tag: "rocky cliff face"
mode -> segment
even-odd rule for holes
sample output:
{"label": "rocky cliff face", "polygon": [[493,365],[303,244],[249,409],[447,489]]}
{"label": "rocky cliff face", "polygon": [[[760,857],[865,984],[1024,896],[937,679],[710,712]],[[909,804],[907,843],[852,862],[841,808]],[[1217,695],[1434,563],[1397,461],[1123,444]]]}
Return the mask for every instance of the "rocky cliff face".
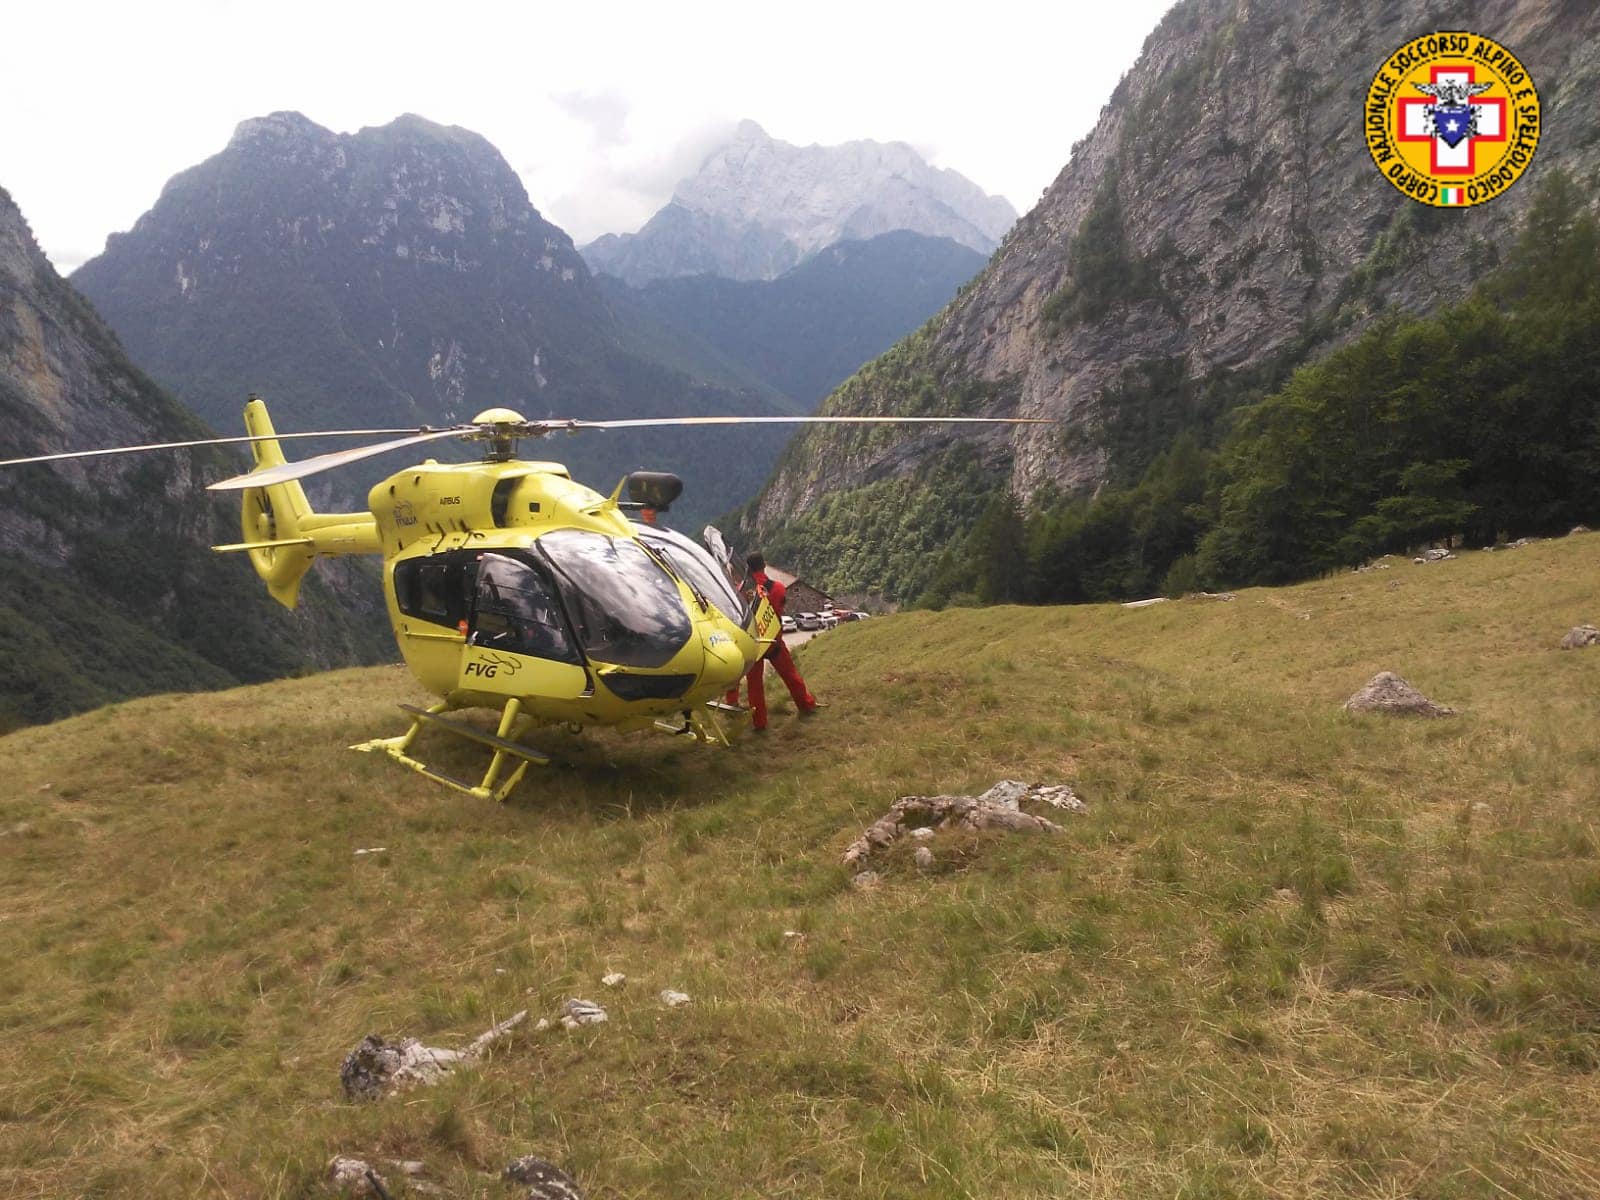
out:
{"label": "rocky cliff face", "polygon": [[[212,424],[232,430],[247,392],[267,397],[281,428],[402,426],[463,420],[488,407],[507,406],[531,416],[606,417],[773,411],[758,390],[719,386],[684,355],[672,367],[637,351],[640,335],[614,313],[565,233],[541,217],[500,152],[475,133],[410,116],[350,135],[334,134],[294,112],[244,121],[223,152],[172,179],[153,208],[72,277],[122,337],[132,356]],[[711,509],[740,500],[759,484],[759,476],[732,479],[680,435],[642,435],[562,444],[560,454],[578,474],[609,486],[622,471],[649,464],[682,471],[691,495]],[[739,460],[763,475],[777,449],[767,433],[749,437]]]}
{"label": "rocky cliff face", "polygon": [[[130,695],[266,679],[309,665],[370,661],[393,650],[376,592],[349,611],[331,594],[326,578],[313,582],[302,611],[292,616],[268,600],[247,562],[213,555],[209,544],[237,540],[237,508],[206,496],[203,483],[238,470],[236,459],[213,448],[0,469],[0,651],[8,665],[0,680],[0,724],[57,715]],[[89,304],[55,274],[9,196],[0,189],[0,458],[211,436],[204,426],[135,368]]]}
{"label": "rocky cliff face", "polygon": [[591,267],[637,285],[663,278],[708,273],[736,280],[771,280],[820,249],[843,240],[865,240],[890,231],[905,230],[953,240],[986,256],[1016,219],[1015,210],[1000,196],[988,196],[958,172],[932,168],[908,145],[861,140],[834,146],[800,147],[769,137],[756,122],[744,121],[728,144],[709,155],[696,174],[679,183],[670,202],[635,235],[608,235],[583,248]]}
{"label": "rocky cliff face", "polygon": [[[1213,419],[1231,403],[1258,397],[1266,383],[1393,310],[1416,311],[1463,296],[1511,234],[1542,173],[1561,166],[1587,181],[1600,162],[1600,8],[1573,0],[1483,0],[1465,5],[1428,0],[1184,0],[1169,12],[1039,205],[1018,222],[984,272],[928,331],[843,387],[826,406],[836,411],[918,411],[932,389],[947,410],[1052,417],[1062,429],[989,433],[962,442],[973,459],[1028,500],[1047,489],[1088,492],[1114,470],[1095,428],[1124,404],[1167,406],[1176,421]],[[1465,26],[1509,45],[1529,68],[1543,101],[1543,135],[1536,160],[1519,186],[1484,207],[1428,210],[1401,196],[1373,167],[1362,136],[1362,100],[1377,69],[1397,46],[1417,34]],[[751,538],[783,536],[803,547],[806,515],[823,503],[887,478],[925,475],[955,441],[949,434],[896,438],[811,430],[797,438],[746,524]],[[828,578],[829,563],[806,561],[802,547],[797,567]]]}

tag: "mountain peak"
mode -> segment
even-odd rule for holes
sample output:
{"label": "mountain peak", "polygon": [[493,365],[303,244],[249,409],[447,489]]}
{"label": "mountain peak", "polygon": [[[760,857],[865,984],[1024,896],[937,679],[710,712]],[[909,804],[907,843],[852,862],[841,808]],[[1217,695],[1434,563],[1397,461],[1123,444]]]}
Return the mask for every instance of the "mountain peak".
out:
{"label": "mountain peak", "polygon": [[500,158],[500,152],[482,135],[460,126],[442,124],[415,113],[402,113],[386,125],[363,127],[356,136],[365,137],[388,135],[406,137],[419,141],[464,146],[486,151]]}
{"label": "mountain peak", "polygon": [[229,148],[239,148],[297,143],[308,140],[323,141],[331,140],[335,135],[329,130],[315,123],[298,111],[280,110],[260,117],[248,118],[237,125],[229,143]]}
{"label": "mountain peak", "polygon": [[740,280],[773,279],[824,247],[846,239],[865,240],[897,229],[949,239],[987,256],[1016,218],[1015,210],[1002,197],[990,196],[956,171],[932,167],[909,143],[859,140],[833,145],[798,146],[770,136],[757,122],[741,120],[730,139],[707,155],[695,173],[677,183],[670,202],[636,234],[600,238],[583,250],[591,266],[638,286],[654,279],[704,273]]}

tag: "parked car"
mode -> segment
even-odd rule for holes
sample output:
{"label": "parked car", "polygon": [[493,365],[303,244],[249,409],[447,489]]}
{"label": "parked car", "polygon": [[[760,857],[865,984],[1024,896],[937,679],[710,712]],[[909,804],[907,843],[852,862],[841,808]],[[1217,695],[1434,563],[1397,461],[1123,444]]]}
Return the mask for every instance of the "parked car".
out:
{"label": "parked car", "polygon": [[796,620],[799,630],[808,631],[815,631],[822,629],[822,623],[819,614],[812,612],[802,612],[797,615]]}
{"label": "parked car", "polygon": [[782,632],[787,633],[794,633],[797,629],[797,625],[795,617],[789,615],[785,615],[781,618]]}
{"label": "parked car", "polygon": [[818,614],[821,629],[830,629],[835,627],[839,624],[839,619],[836,613],[831,610],[826,610]]}

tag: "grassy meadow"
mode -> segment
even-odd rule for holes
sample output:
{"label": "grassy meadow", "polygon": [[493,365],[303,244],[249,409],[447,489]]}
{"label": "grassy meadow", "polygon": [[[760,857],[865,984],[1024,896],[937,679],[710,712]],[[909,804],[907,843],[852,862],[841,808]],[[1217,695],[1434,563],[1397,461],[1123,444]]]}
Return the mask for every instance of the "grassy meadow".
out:
{"label": "grassy meadow", "polygon": [[[451,1197],[511,1197],[497,1172],[513,1156],[540,1153],[601,1197],[1594,1197],[1600,1191],[1600,650],[1557,651],[1569,626],[1600,619],[1600,534],[1267,590],[1156,605],[917,612],[840,628],[803,648],[799,664],[828,710],[803,723],[782,698],[769,733],[720,751],[661,736],[536,734],[562,765],[533,772],[505,806],[466,799],[347,744],[404,727],[394,703],[421,699],[402,669],[374,667],[220,693],[148,698],[0,738],[0,1197],[318,1197],[331,1155],[421,1159]],[[1072,783],[1090,808],[1057,838],[937,836],[927,877],[897,847],[875,890],[853,889],[838,855],[897,795],[981,791],[1000,778]],[[610,1022],[572,1032],[522,1027],[475,1070],[372,1105],[343,1099],[338,1063],[366,1032],[456,1047],[520,1007],[547,1017],[574,995],[607,1005]],[[1351,717],[1340,703],[1383,668],[1463,714],[1440,722]],[[455,774],[476,769],[478,751],[431,733],[420,748]],[[694,998],[677,1010],[656,999],[669,986]]]}

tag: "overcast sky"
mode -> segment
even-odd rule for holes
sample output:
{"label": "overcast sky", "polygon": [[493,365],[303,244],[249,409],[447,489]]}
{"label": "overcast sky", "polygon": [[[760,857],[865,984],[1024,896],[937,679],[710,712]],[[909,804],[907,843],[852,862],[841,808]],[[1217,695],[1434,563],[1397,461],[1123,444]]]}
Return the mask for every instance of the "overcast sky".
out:
{"label": "overcast sky", "polygon": [[482,133],[502,151],[523,180],[536,207],[583,244],[600,233],[637,230],[737,119],[754,118],[773,136],[802,145],[865,138],[908,141],[937,166],[954,168],[1025,213],[1060,169],[1172,0],[986,0],[963,4],[817,0],[796,4],[657,2],[521,3],[181,0],[105,3],[23,0],[7,7],[0,77],[0,186],[10,191],[57,268],[67,273],[150,208],[168,177],[220,151],[241,119],[289,108],[345,133],[410,112]]}

